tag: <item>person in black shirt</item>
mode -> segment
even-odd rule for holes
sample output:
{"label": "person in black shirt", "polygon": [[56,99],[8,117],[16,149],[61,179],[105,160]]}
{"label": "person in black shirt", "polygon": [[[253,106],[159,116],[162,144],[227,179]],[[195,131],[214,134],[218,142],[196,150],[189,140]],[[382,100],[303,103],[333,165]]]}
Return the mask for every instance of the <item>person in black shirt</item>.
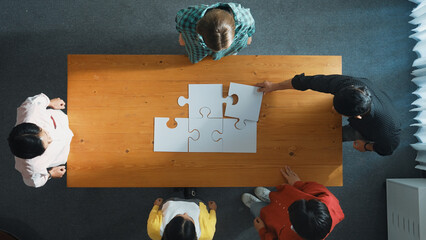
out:
{"label": "person in black shirt", "polygon": [[349,125],[343,126],[342,131],[342,141],[353,141],[353,147],[361,152],[370,151],[374,151],[382,156],[391,155],[400,143],[401,124],[398,115],[392,104],[388,96],[367,79],[340,75],[323,75],[307,76],[300,74],[291,79],[278,83],[273,83],[266,81],[255,85],[261,88],[257,91],[267,93],[278,90],[291,89],[295,89],[303,91],[309,89],[320,92],[334,94],[333,106],[336,111],[344,116],[348,117]]}

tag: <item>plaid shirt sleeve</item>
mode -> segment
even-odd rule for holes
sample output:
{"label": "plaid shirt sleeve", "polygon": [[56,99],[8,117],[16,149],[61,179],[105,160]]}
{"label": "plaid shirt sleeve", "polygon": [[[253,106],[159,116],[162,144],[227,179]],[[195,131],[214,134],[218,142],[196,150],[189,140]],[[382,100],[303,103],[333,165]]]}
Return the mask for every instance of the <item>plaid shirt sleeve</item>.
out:
{"label": "plaid shirt sleeve", "polygon": [[238,23],[241,27],[241,31],[248,35],[248,37],[251,37],[255,32],[255,22],[252,16],[249,8],[244,8],[239,4],[234,4],[234,12],[236,12]]}
{"label": "plaid shirt sleeve", "polygon": [[204,9],[208,7],[207,5],[195,5],[189,7],[185,9],[181,9],[177,14],[175,20],[176,24],[176,28],[178,32],[188,31],[192,31],[196,29],[196,24],[201,17],[201,13],[202,13]]}
{"label": "plaid shirt sleeve", "polygon": [[181,9],[177,14],[175,18],[176,25],[176,29],[180,34],[183,30],[182,25],[182,18],[184,14],[184,9]]}

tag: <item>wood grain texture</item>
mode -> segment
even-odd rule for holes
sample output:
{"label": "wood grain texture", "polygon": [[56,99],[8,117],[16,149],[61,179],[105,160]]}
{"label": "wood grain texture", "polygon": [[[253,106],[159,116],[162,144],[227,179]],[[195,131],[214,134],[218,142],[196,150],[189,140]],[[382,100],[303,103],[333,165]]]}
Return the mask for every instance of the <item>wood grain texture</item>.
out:
{"label": "wood grain texture", "polygon": [[[279,169],[285,165],[290,165],[300,176],[303,180],[316,181],[328,186],[342,186],[342,164],[341,117],[332,111],[332,95],[308,91],[287,90],[264,95],[258,124],[257,149],[256,154],[224,153],[167,153],[153,152],[154,117],[188,117],[188,106],[181,107],[176,103],[179,96],[187,97],[188,84],[223,84],[225,97],[231,82],[253,85],[264,80],[276,82],[291,78],[297,74],[341,74],[341,56],[230,56],[217,61],[206,59],[196,64],[191,64],[185,56],[177,55],[68,55],[68,114],[71,128],[75,135],[71,144],[71,150],[68,162],[67,183],[68,187],[228,187],[255,186],[274,186],[284,182]],[[173,126],[173,120],[168,125]]]}

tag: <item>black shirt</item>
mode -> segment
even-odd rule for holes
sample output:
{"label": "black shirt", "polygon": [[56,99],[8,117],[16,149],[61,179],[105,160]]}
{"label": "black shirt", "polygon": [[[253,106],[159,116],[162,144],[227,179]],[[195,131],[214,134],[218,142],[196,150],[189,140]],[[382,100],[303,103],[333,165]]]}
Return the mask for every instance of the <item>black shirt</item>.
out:
{"label": "black shirt", "polygon": [[306,76],[303,74],[295,76],[292,80],[292,85],[295,89],[303,91],[309,89],[320,92],[333,94],[333,95],[343,88],[351,85],[360,86],[366,86],[370,92],[372,100],[371,111],[367,114],[362,116],[362,119],[357,119],[352,117],[348,117],[349,125],[360,133],[366,139],[374,142],[373,149],[374,151],[383,156],[392,154],[399,144],[400,141],[401,125],[398,115],[389,98],[384,92],[380,90],[371,82],[367,79],[363,78],[357,78],[341,75],[324,75]]}

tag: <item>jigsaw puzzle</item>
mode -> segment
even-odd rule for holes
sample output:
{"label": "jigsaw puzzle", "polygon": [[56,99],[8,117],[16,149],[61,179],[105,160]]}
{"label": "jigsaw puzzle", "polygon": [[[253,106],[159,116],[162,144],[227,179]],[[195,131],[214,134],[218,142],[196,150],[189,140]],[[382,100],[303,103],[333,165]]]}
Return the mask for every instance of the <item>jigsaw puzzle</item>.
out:
{"label": "jigsaw puzzle", "polygon": [[[177,127],[171,129],[166,125],[170,118],[155,118],[154,135],[154,151],[167,152],[235,152],[256,153],[257,127],[263,93],[257,92],[257,87],[235,83],[231,83],[229,88],[228,97],[223,98],[222,84],[188,84],[188,99],[182,96],[178,98],[178,102],[179,106],[189,105],[189,118],[176,118]],[[233,118],[223,118],[223,103],[226,103],[225,116]],[[239,98],[235,105],[233,103],[233,94]]]}

